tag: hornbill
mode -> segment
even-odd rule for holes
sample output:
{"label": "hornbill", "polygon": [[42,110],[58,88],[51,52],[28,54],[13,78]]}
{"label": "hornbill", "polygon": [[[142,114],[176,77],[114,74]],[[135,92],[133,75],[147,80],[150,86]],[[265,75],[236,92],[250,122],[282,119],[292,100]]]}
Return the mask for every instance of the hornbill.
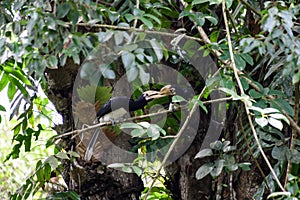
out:
{"label": "hornbill", "polygon": [[[114,126],[114,120],[118,120],[124,116],[129,112],[144,108],[150,101],[164,97],[171,96],[175,94],[175,89],[169,85],[165,86],[159,91],[150,90],[143,92],[141,96],[135,101],[131,98],[124,96],[120,96],[114,97],[107,101],[97,114],[97,118],[98,122],[102,122],[111,121]],[[84,159],[89,162],[93,154],[93,149],[99,135],[101,128],[97,128],[94,132],[87,146]]]}

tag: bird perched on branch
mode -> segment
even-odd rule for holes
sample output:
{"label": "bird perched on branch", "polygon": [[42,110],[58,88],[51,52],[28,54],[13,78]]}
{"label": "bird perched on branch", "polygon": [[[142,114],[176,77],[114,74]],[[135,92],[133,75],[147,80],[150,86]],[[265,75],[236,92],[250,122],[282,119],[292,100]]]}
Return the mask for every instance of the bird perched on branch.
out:
{"label": "bird perched on branch", "polygon": [[[97,119],[100,123],[103,122],[111,121],[114,126],[114,120],[118,120],[125,116],[128,112],[135,111],[144,108],[150,101],[164,97],[171,96],[175,94],[175,89],[170,86],[172,85],[168,85],[163,87],[160,91],[150,90],[143,92],[141,96],[135,101],[131,98],[125,97],[127,96],[122,96],[114,97],[107,101],[97,114]],[[101,128],[97,128],[94,132],[87,146],[85,155],[84,160],[89,161],[93,154],[93,150],[98,137],[101,130]]]}

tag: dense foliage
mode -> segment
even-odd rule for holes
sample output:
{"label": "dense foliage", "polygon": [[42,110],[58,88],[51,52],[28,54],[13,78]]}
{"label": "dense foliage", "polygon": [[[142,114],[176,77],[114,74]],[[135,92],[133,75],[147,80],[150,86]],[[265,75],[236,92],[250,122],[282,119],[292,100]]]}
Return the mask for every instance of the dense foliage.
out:
{"label": "dense foliage", "polygon": [[[7,87],[7,95],[11,103],[11,119],[18,119],[13,128],[14,134],[12,138],[14,145],[5,160],[18,159],[21,151],[32,152],[32,141],[40,138],[45,129],[41,121],[36,120],[41,114],[46,116],[50,114],[47,108],[48,100],[41,98],[39,94],[39,86],[43,89],[61,114],[68,109],[70,98],[66,88],[73,85],[74,77],[61,75],[59,70],[66,71],[68,75],[73,73],[70,68],[82,66],[80,73],[81,78],[89,84],[96,84],[99,88],[88,86],[77,91],[82,99],[90,99],[86,96],[93,91],[102,91],[108,80],[112,81],[120,77],[120,72],[125,73],[128,81],[134,83],[134,98],[141,93],[140,84],[145,89],[158,86],[146,85],[152,78],[144,66],[151,66],[160,63],[169,63],[184,76],[188,77],[196,92],[189,100],[178,96],[173,97],[173,101],[178,103],[188,101],[188,111],[193,112],[193,105],[199,106],[204,113],[209,113],[209,95],[215,90],[226,93],[226,105],[229,124],[234,124],[236,130],[226,126],[220,138],[208,147],[195,154],[193,160],[206,158],[210,160],[193,172],[198,181],[210,175],[216,181],[219,177],[237,175],[242,170],[249,170],[255,166],[262,177],[254,195],[254,199],[262,199],[269,195],[275,199],[300,199],[299,180],[300,147],[299,106],[300,58],[299,21],[300,2],[293,0],[285,1],[225,0],[223,5],[221,0],[175,0],[163,1],[147,0],[105,1],[75,0],[40,1],[22,0],[15,1],[5,0],[0,2],[0,91]],[[80,159],[81,153],[69,148],[67,144],[58,137],[50,138],[44,148],[55,145],[55,154],[35,163],[36,171],[25,180],[23,187],[11,195],[11,199],[28,199],[43,190],[49,199],[80,199],[80,191],[70,191],[68,186],[56,180],[64,172],[66,163],[73,163]],[[159,148],[175,140],[173,136],[181,131],[176,118],[183,117],[174,111],[175,118],[167,120],[165,127],[146,122],[121,124],[121,129],[134,129],[131,134],[134,150],[140,149],[141,152],[160,152],[163,156],[167,154]],[[190,68],[192,62],[186,58],[201,54],[211,56],[219,71],[219,76],[209,75],[205,83]],[[154,162],[158,155],[151,153],[146,161],[139,157],[132,163],[116,163],[109,167],[121,168],[127,172],[134,172],[140,177],[161,172],[154,165],[149,172],[140,164],[147,161]],[[166,189],[165,180],[161,180],[162,184],[145,194],[150,199],[171,199],[172,194]],[[51,74],[55,73],[61,88],[55,88]],[[70,130],[55,126],[58,136]],[[107,62],[98,64],[96,69],[92,64],[100,57]],[[200,44],[202,48],[193,49],[194,43]],[[73,120],[64,117],[64,124]],[[147,185],[144,194],[153,186]],[[163,177],[152,176],[154,181]],[[168,127],[173,127],[173,132],[169,133]],[[0,111],[5,111],[4,107],[0,105]],[[51,189],[46,189],[46,185],[52,185]],[[100,81],[96,77],[102,77]]]}

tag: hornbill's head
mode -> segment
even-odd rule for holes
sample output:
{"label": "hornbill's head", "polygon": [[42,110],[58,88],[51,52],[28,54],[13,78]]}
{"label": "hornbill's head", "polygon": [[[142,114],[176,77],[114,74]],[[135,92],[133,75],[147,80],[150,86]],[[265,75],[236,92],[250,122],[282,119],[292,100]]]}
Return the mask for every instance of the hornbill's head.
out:
{"label": "hornbill's head", "polygon": [[167,85],[165,86],[159,91],[150,90],[143,92],[143,97],[147,100],[145,101],[150,101],[156,99],[164,97],[169,96],[175,95],[175,88],[172,88],[171,85]]}

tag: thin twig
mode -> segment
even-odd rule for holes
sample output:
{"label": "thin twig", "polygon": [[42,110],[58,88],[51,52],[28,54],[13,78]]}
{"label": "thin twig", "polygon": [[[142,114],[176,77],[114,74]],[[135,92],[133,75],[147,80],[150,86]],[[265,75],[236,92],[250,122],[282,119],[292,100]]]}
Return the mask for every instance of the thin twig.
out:
{"label": "thin twig", "polygon": [[[138,19],[139,18],[135,17],[133,25],[133,28],[136,28],[138,20]],[[136,8],[139,9],[140,1],[138,0],[136,0]]]}
{"label": "thin twig", "polygon": [[[66,136],[73,135],[75,136],[83,132],[84,132],[95,129],[101,127],[113,125],[111,121],[106,121],[108,122],[103,122],[93,125],[89,126],[86,128],[79,129],[69,132],[58,135],[53,138],[54,139],[61,138]],[[168,113],[176,111],[182,109],[181,107],[172,111],[168,110],[164,110],[159,112],[143,115],[127,118],[114,121],[114,125],[130,121],[138,120],[143,119],[149,117],[157,116]]]}
{"label": "thin twig", "polygon": [[267,180],[266,176],[261,167],[258,161],[255,157],[253,152],[251,148],[248,140],[247,137],[243,124],[241,117],[242,116],[237,117],[239,118],[239,122],[241,131],[243,135],[244,139],[246,143],[247,148],[250,154],[256,165],[262,176],[268,190],[270,191],[270,188],[268,183]]}
{"label": "thin twig", "polygon": [[[299,121],[299,100],[300,96],[299,91],[299,82],[294,84],[295,94],[295,98],[294,103],[295,101],[294,110],[294,121],[297,122]],[[298,135],[295,129],[293,129],[292,132],[290,143],[290,150],[296,149],[295,148],[295,143]],[[289,159],[288,162],[286,173],[284,186],[285,184],[285,188],[288,182],[288,174],[291,174],[292,172],[292,168],[293,164],[292,164]]]}
{"label": "thin twig", "polygon": [[[187,109],[187,107],[186,105],[182,105],[184,106],[177,107],[173,110],[165,110],[154,113],[147,114],[145,115],[136,116],[128,118],[118,120],[114,121],[114,124],[118,124],[130,121],[140,120],[145,118],[157,116],[173,112],[178,111],[183,109]],[[71,135],[73,135],[73,137],[81,133],[101,127],[113,125],[111,121],[106,121],[108,122],[104,122],[89,126],[88,126],[85,128],[79,129],[69,132],[57,135],[58,136],[53,137],[53,139],[56,139]],[[203,104],[207,104],[226,101],[232,99],[231,97],[227,97],[225,98],[216,99],[205,101],[203,101]]]}
{"label": "thin twig", "polygon": [[[273,176],[273,177],[282,191],[285,191],[284,187],[283,187],[278,178],[264,151],[260,143],[257,132],[256,132],[251,116],[248,106],[246,101],[243,101],[249,123],[260,152],[264,159]],[[234,74],[241,94],[245,94],[245,93],[240,80],[235,62],[234,57],[231,40],[229,28],[227,19],[226,10],[225,0],[222,0],[222,8],[226,30],[228,42],[230,57],[233,69],[234,69]]]}
{"label": "thin twig", "polygon": [[[180,36],[183,34],[172,33],[159,31],[142,29],[138,28],[128,27],[123,26],[119,26],[104,24],[96,24],[82,23],[78,23],[74,26],[90,27],[101,28],[105,28],[117,30],[131,31],[147,33],[152,34],[167,36],[176,37]],[[189,39],[200,42],[202,42],[204,41],[200,38],[184,35],[183,37],[187,39]],[[73,26],[73,24],[69,22],[65,22],[66,25],[69,26]]]}

